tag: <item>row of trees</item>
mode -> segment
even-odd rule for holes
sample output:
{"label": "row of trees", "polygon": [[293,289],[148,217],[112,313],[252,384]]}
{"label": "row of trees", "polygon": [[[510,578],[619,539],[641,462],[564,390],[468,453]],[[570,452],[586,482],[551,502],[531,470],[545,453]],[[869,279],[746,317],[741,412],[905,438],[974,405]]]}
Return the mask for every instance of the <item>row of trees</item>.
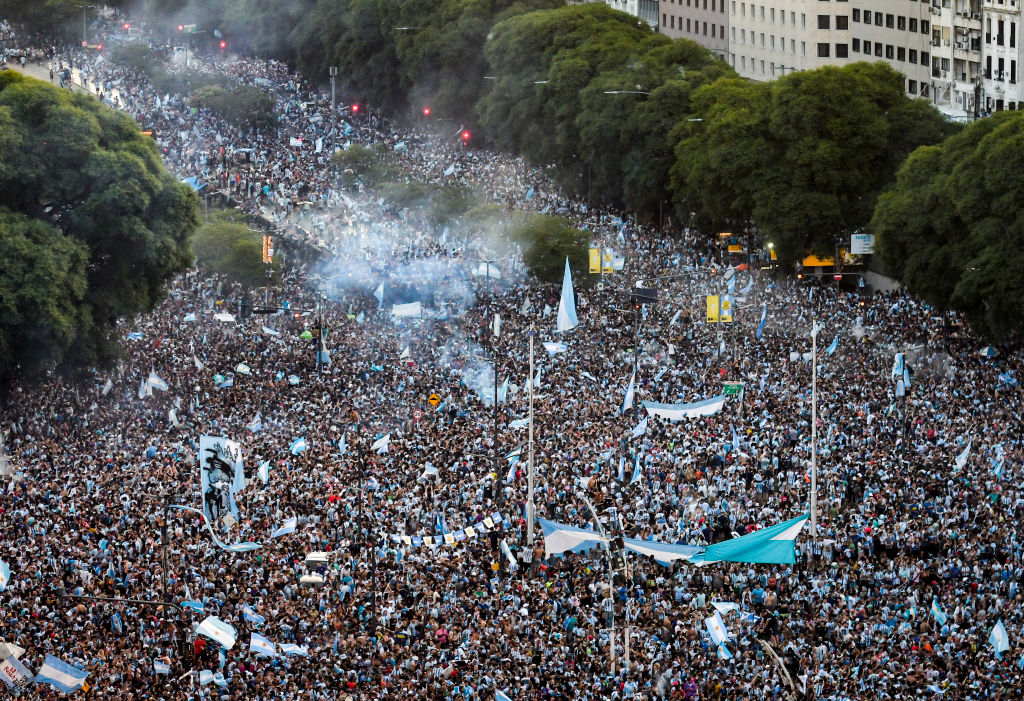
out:
{"label": "row of trees", "polygon": [[0,73],[0,261],[0,379],[18,375],[32,377],[53,368],[70,369],[106,364],[119,354],[116,323],[153,308],[163,296],[165,282],[193,262],[187,239],[198,221],[198,198],[191,189],[178,183],[165,169],[152,140],[142,135],[137,124],[127,115],[104,106],[93,96],[69,92],[7,70]]}

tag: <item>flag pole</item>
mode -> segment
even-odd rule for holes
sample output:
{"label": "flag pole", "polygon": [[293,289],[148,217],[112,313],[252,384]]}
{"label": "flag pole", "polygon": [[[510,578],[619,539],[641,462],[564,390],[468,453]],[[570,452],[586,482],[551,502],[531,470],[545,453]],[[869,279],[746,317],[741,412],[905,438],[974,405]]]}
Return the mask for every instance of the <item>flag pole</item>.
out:
{"label": "flag pole", "polygon": [[534,348],[535,326],[531,324],[529,336],[529,366],[528,383],[529,393],[528,448],[528,482],[527,515],[528,519],[527,528],[527,546],[532,549],[534,542],[534,411]]}
{"label": "flag pole", "polygon": [[818,329],[816,319],[812,323],[812,412],[811,435],[811,483],[810,506],[810,533],[812,541],[809,545],[809,563],[813,558],[813,547],[817,534],[818,511],[817,506],[817,462],[816,439],[817,430],[816,425],[816,404],[817,400],[816,389],[817,367],[816,338]]}

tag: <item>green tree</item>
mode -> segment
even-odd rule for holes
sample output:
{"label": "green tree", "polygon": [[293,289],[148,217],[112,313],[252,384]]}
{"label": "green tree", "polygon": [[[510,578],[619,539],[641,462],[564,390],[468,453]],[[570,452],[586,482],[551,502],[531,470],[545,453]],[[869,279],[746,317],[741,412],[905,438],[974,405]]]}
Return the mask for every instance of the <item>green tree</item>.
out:
{"label": "green tree", "polygon": [[88,309],[83,303],[86,294],[88,252],[84,245],[63,235],[54,227],[43,221],[35,220],[0,207],[0,260],[4,261],[0,278],[0,378],[18,374],[30,379],[63,360],[64,354],[75,341],[79,328],[91,326]]}
{"label": "green tree", "polygon": [[[214,273],[220,274],[249,288],[259,287],[266,283],[267,267],[262,258],[262,236],[248,228],[242,219],[229,212],[218,212],[197,228],[192,238],[192,246],[199,264]],[[280,257],[276,255],[271,265],[272,275],[279,277]]]}
{"label": "green tree", "polygon": [[972,125],[938,145],[916,149],[900,170],[895,185],[880,197],[869,229],[878,235],[876,252],[888,271],[912,292],[940,310],[955,309],[963,312],[976,332],[995,341],[1019,334],[1024,326],[1024,258],[1019,254],[1024,246],[1024,221],[1018,205],[1024,195],[1024,184],[1019,175],[1024,167],[1024,115],[1017,112],[1001,112]]}
{"label": "green tree", "polygon": [[206,85],[193,91],[190,97],[190,104],[195,107],[209,110],[231,124],[243,130],[264,128],[276,125],[277,119],[274,109],[274,102],[271,96],[257,87],[244,85],[227,88],[216,85]]}
{"label": "green tree", "polygon": [[588,285],[589,251],[590,237],[589,233],[571,226],[565,218],[543,215],[536,215],[529,218],[511,232],[512,238],[523,244],[524,254],[524,261],[532,275],[544,282],[561,282],[564,272],[565,259],[568,257],[576,285]]}
{"label": "green tree", "polygon": [[378,143],[371,146],[366,146],[359,144],[352,144],[334,154],[333,161],[339,172],[343,185],[348,188],[354,187],[357,181],[367,187],[373,189],[378,187],[382,182],[397,176],[398,171],[393,154],[386,145]]}
{"label": "green tree", "polygon": [[856,63],[841,68],[829,67],[791,74],[764,86],[727,83],[707,90],[695,100],[697,121],[677,127],[676,163],[673,170],[673,188],[680,208],[697,212],[699,223],[708,226],[730,225],[735,229],[755,224],[763,236],[771,239],[781,259],[794,262],[809,252],[832,255],[836,245],[869,223],[879,193],[893,181],[896,168],[912,149],[941,138],[957,129],[928,105],[916,105],[903,93],[903,77],[884,63]]}
{"label": "green tree", "polygon": [[[164,169],[154,144],[130,117],[104,106],[92,96],[71,93],[11,72],[0,73],[0,207],[57,232],[66,243],[48,243],[53,250],[50,263],[39,253],[40,266],[50,266],[58,277],[53,284],[66,291],[65,297],[54,301],[54,309],[66,310],[71,303],[82,308],[75,318],[75,339],[65,345],[62,332],[52,335],[53,348],[39,351],[41,357],[49,357],[63,371],[110,362],[120,350],[114,328],[117,322],[154,308],[163,296],[165,281],[188,267],[192,259],[187,238],[198,221],[198,197],[186,186],[180,184]],[[41,229],[19,224],[15,229],[21,246],[54,238]],[[86,255],[84,292],[78,296],[76,262],[81,251]],[[7,346],[16,347],[20,339],[7,338]],[[0,268],[0,277],[7,276],[7,266]],[[55,331],[64,327],[54,321]]]}

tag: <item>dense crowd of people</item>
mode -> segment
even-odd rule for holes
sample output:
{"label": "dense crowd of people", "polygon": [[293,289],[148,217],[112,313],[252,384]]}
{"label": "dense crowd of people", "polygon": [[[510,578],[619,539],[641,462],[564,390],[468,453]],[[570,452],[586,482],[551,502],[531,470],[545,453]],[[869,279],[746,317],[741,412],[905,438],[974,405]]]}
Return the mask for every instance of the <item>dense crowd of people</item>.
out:
{"label": "dense crowd of people", "polygon": [[[1011,699],[1024,681],[1021,599],[1024,501],[1021,466],[1020,349],[1005,346],[993,357],[958,319],[904,295],[774,274],[770,268],[727,265],[719,250],[685,229],[672,236],[562,197],[558,187],[514,157],[465,146],[457,136],[331,109],[329,100],[279,62],[221,56],[192,57],[189,70],[215,72],[273,92],[280,125],[244,134],[188,104],[188,95],[159,94],[141,74],[91,58],[55,55],[51,68],[88,67],[88,88],[157,132],[167,167],[276,224],[282,235],[327,251],[292,267],[272,296],[276,315],[229,318],[247,292],[195,269],[174,281],[161,307],[124,325],[125,361],[90,384],[14,387],[4,402],[3,559],[12,570],[0,619],[0,640],[26,648],[22,661],[34,671],[48,653],[88,671],[89,694],[102,698],[339,699],[609,699],[778,699],[792,693],[785,673],[758,640],[785,658],[798,694],[821,699]],[[468,185],[502,207],[560,213],[626,258],[625,270],[575,284],[579,327],[554,333],[560,289],[528,278],[516,247],[469,228],[435,229],[422,214],[388,211],[370,190],[341,188],[330,154],[350,143],[386,144],[412,179]],[[785,521],[809,511],[812,415],[817,422],[818,535],[800,534],[795,565],[720,563],[698,567],[630,555],[610,586],[604,550],[545,556],[543,534],[526,523],[528,386],[534,390],[536,514],[561,523],[587,527],[591,500],[606,526],[641,539],[704,545]],[[250,553],[220,548],[199,516],[164,504],[200,507],[198,437],[227,436],[243,446],[246,486],[237,496],[239,521],[212,525],[222,543],[258,542]],[[743,383],[743,393],[714,415],[672,423],[654,418],[641,433],[642,402],[691,402],[722,394],[726,383]],[[732,287],[740,300],[732,324],[707,324],[704,298]],[[634,282],[662,277],[659,302],[634,313],[623,299]],[[228,649],[193,629],[210,614],[233,626],[238,641]],[[722,603],[731,639],[724,656],[704,625]],[[250,633],[296,648],[269,658],[250,651]],[[171,602],[185,609],[62,597],[71,595]],[[999,653],[989,641],[997,621],[1005,627],[1011,650]],[[327,328],[327,362],[305,331]],[[395,316],[391,305],[418,302],[421,316]],[[636,364],[636,406],[621,408]],[[812,329],[817,323],[817,375],[812,399]],[[324,586],[303,586],[302,575],[322,574]],[[328,552],[325,567],[304,561],[313,552]],[[896,353],[905,358],[907,376],[893,372]],[[618,635],[610,642],[608,610],[613,609]],[[295,532],[271,537],[292,516]],[[49,687],[34,686],[27,695],[46,699]]]}

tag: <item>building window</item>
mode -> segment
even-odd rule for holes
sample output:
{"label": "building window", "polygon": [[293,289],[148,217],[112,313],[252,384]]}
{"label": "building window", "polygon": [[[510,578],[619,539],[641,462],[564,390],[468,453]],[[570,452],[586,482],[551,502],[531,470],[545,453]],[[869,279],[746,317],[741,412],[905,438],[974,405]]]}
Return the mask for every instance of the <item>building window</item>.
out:
{"label": "building window", "polygon": [[836,30],[848,30],[848,26],[849,18],[844,15],[836,15]]}
{"label": "building window", "polygon": [[852,10],[852,18],[854,22],[856,22],[860,21],[861,17],[861,10],[856,8]]}
{"label": "building window", "polygon": [[686,23],[687,21],[686,30],[687,32],[691,32],[691,19],[687,17]]}
{"label": "building window", "polygon": [[897,60],[902,62],[906,60],[906,51],[905,47],[899,46],[901,47],[897,47],[897,52],[896,56]]}
{"label": "building window", "polygon": [[871,24],[872,18],[872,11],[868,10],[864,10],[864,15],[863,22],[866,24]]}
{"label": "building window", "polygon": [[917,81],[913,80],[908,80],[908,85],[907,90],[908,94],[916,95],[917,91]]}
{"label": "building window", "polygon": [[836,50],[836,58],[848,58],[848,45],[844,43],[837,43],[835,48]]}
{"label": "building window", "polygon": [[908,30],[911,32],[917,32],[917,18],[909,18]]}
{"label": "building window", "polygon": [[818,29],[822,30],[826,30],[830,29],[830,25],[831,15],[818,15],[818,19],[817,23]]}
{"label": "building window", "polygon": [[863,44],[863,53],[871,55],[872,50],[872,41],[865,40]]}
{"label": "building window", "polygon": [[666,18],[666,14],[664,13],[663,12],[662,19],[662,25],[663,27],[667,26]]}
{"label": "building window", "polygon": [[[921,52],[920,65],[928,66],[930,62],[929,60],[930,58],[928,52]],[[922,88],[922,95],[926,94]]]}
{"label": "building window", "polygon": [[885,58],[891,60],[895,58],[894,45],[885,45]]}
{"label": "building window", "polygon": [[917,50],[909,49],[908,52],[908,61],[913,64],[917,64],[918,53],[917,55]]}
{"label": "building window", "polygon": [[[921,34],[930,34],[930,24],[928,20],[924,20],[922,19],[920,23],[921,27]],[[926,88],[922,87],[922,96],[924,93],[925,89]]]}
{"label": "building window", "polygon": [[897,19],[897,29],[901,31],[906,31],[906,17],[900,15]]}
{"label": "building window", "polygon": [[885,20],[886,18],[886,28],[895,28],[895,18],[893,14],[887,14]]}
{"label": "building window", "polygon": [[852,51],[856,53],[860,51],[860,39],[856,38],[852,39]]}
{"label": "building window", "polygon": [[671,29],[675,29],[675,17],[674,14],[671,18],[670,23],[670,27]]}
{"label": "building window", "polygon": [[880,12],[875,12],[875,25],[878,26],[882,26],[883,24],[883,14]]}
{"label": "building window", "polygon": [[817,56],[821,58],[826,58],[830,56],[830,43],[817,43]]}
{"label": "building window", "polygon": [[883,53],[883,44],[877,41],[874,46],[874,55],[877,57],[882,57]]}

